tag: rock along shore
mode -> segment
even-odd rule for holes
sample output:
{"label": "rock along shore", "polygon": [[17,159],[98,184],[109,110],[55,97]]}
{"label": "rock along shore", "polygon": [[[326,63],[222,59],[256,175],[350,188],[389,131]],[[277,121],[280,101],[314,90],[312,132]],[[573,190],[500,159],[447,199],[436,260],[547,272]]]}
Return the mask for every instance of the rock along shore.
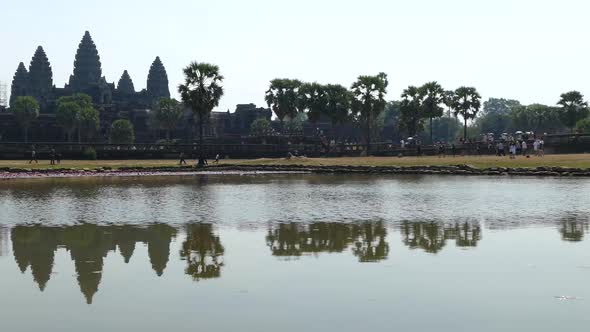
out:
{"label": "rock along shore", "polygon": [[67,168],[45,169],[0,168],[0,179],[34,178],[53,177],[110,176],[144,176],[167,175],[215,174],[289,174],[297,173],[334,174],[409,174],[432,175],[457,175],[480,176],[538,176],[561,177],[590,177],[590,169],[559,167],[513,168],[500,167],[481,169],[472,167],[468,165],[440,166],[319,166],[297,165],[223,165],[210,166],[200,169],[191,166],[179,167],[122,167],[114,170],[108,167],[103,167],[88,169],[75,169]]}

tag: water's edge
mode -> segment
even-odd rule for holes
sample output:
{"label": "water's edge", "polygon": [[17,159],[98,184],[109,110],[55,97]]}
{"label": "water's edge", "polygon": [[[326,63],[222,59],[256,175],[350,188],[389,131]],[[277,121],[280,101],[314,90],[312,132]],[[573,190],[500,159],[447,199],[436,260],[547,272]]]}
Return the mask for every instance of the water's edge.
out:
{"label": "water's edge", "polygon": [[479,175],[512,176],[528,176],[559,177],[563,176],[590,177],[590,169],[559,167],[513,168],[500,167],[479,169],[468,165],[440,166],[344,166],[290,165],[221,165],[219,166],[210,166],[200,169],[192,166],[178,167],[123,167],[115,169],[108,167],[77,169],[66,168],[44,169],[0,168],[0,180],[29,178],[64,177],[100,176],[138,176],[171,175],[222,174],[306,174],[310,173],[325,174],[401,174],[428,175],[460,175],[475,176]]}

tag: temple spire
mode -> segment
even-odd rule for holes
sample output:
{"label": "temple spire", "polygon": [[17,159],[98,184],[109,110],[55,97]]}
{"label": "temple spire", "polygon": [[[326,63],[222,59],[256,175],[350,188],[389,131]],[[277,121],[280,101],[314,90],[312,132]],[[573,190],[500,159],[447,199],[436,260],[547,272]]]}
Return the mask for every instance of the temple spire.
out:
{"label": "temple spire", "polygon": [[148,76],[147,85],[147,90],[148,94],[153,100],[157,100],[161,98],[170,98],[170,92],[169,90],[167,73],[163,64],[159,57],[156,57],[150,68]]}
{"label": "temple spire", "polygon": [[23,62],[20,63],[14,75],[11,87],[10,106],[12,107],[16,97],[22,96],[26,96],[28,92],[29,88],[29,74]]}
{"label": "temple spire", "polygon": [[96,47],[89,32],[86,31],[79,45],[75,58],[73,75],[70,78],[69,83],[70,87],[76,91],[84,91],[99,84],[102,74],[100,58]]}
{"label": "temple spire", "polygon": [[45,52],[41,46],[38,47],[31,61],[29,68],[29,89],[28,94],[34,97],[39,103],[42,109],[46,107],[51,97],[53,85],[52,74],[52,69]]}
{"label": "temple spire", "polygon": [[125,94],[131,94],[135,93],[134,85],[132,80],[127,70],[125,70],[122,75],[119,81],[118,80],[117,90],[122,93]]}

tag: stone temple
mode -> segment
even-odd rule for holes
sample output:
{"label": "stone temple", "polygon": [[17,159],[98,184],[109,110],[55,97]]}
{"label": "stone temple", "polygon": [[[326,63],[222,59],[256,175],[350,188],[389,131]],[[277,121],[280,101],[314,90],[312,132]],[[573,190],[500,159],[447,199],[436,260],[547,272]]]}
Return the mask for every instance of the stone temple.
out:
{"label": "stone temple", "polygon": [[[12,106],[17,96],[32,96],[39,102],[41,115],[32,125],[30,131],[32,135],[31,141],[61,142],[65,137],[62,129],[58,126],[55,118],[56,100],[61,97],[84,92],[92,97],[95,108],[100,111],[101,127],[98,141],[107,142],[109,124],[118,119],[129,119],[134,125],[137,142],[153,143],[162,137],[162,133],[150,126],[150,113],[155,102],[162,98],[167,98],[171,96],[167,72],[163,60],[156,56],[148,71],[148,76],[145,89],[137,92],[129,71],[124,70],[116,85],[107,81],[102,74],[102,67],[99,52],[90,34],[87,30],[79,44],[75,57],[73,71],[67,84],[62,88],[56,87],[53,82],[52,68],[47,55],[41,45],[37,48],[29,65],[28,70],[23,61],[19,64],[14,75],[11,88],[10,106]],[[236,112],[214,112],[205,127],[205,135],[217,139],[248,134],[251,122],[260,117],[271,119],[271,110],[263,108],[257,108],[253,103],[237,106]],[[21,133],[10,112],[0,112],[0,140],[5,141],[20,141]],[[186,110],[184,116],[179,122],[173,137],[190,142],[196,135],[196,121],[190,110]]]}

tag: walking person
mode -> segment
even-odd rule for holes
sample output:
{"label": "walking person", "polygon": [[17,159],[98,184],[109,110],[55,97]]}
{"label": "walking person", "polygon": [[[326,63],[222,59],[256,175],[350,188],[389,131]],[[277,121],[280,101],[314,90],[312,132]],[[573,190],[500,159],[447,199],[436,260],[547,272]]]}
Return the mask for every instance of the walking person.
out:
{"label": "walking person", "polygon": [[50,165],[55,165],[55,159],[56,155],[55,150],[53,147],[50,152]]}
{"label": "walking person", "polygon": [[527,154],[527,147],[528,149],[527,145],[526,140],[523,140],[521,146],[522,151],[521,151],[523,156],[526,156]]}
{"label": "walking person", "polygon": [[506,156],[505,151],[504,143],[501,141],[497,144],[498,156]]}
{"label": "walking person", "polygon": [[456,147],[454,143],[452,143],[451,146],[451,152],[454,159],[456,156]]}
{"label": "walking person", "polygon": [[185,159],[185,155],[184,152],[181,152],[179,156],[179,165],[186,165],[187,163]]}
{"label": "walking person", "polygon": [[539,143],[539,155],[540,157],[544,157],[544,139],[542,136]]}
{"label": "walking person", "polygon": [[534,155],[538,157],[539,155],[539,146],[540,140],[537,138],[536,138],[533,143],[533,145]]}
{"label": "walking person", "polygon": [[219,162],[219,158],[220,158],[219,154],[216,154],[215,159],[213,163],[216,164],[220,163]]}
{"label": "walking person", "polygon": [[38,161],[36,153],[35,147],[34,145],[30,148],[32,149],[31,152],[31,158],[29,162],[29,164],[31,164],[34,160],[37,165]]}
{"label": "walking person", "polygon": [[516,159],[516,150],[517,152],[516,144],[515,142],[511,142],[509,148],[510,159]]}

